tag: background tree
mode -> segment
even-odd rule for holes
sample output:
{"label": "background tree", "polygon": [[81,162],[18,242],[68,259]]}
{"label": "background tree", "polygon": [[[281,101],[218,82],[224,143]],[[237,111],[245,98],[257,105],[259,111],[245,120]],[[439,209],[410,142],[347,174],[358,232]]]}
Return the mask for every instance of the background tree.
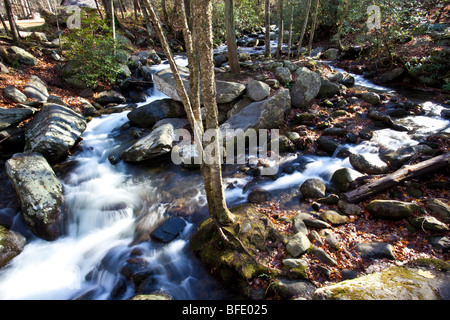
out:
{"label": "background tree", "polygon": [[284,31],[283,12],[283,0],[278,0],[278,40],[277,47],[275,55],[278,57],[281,56],[282,50],[283,41],[284,35]]}
{"label": "background tree", "polygon": [[308,48],[307,51],[307,55],[310,56],[311,54],[313,41],[317,24],[317,20],[319,7],[319,0],[316,0],[313,18],[312,19],[312,23],[310,35]]}
{"label": "background tree", "polygon": [[15,22],[11,4],[10,0],[4,0],[5,9],[7,14],[8,19],[11,33],[13,39],[13,43],[18,44],[20,43],[20,37],[17,26]]}
{"label": "background tree", "polygon": [[226,39],[228,54],[228,60],[231,70],[231,74],[240,74],[240,68],[237,50],[236,35],[235,29],[234,10],[234,0],[225,0],[225,17],[226,35]]}
{"label": "background tree", "polygon": [[270,0],[265,0],[265,56],[267,57],[271,57],[271,53],[270,36]]}
{"label": "background tree", "polygon": [[305,12],[303,25],[302,27],[300,36],[299,41],[297,45],[297,57],[300,57],[302,45],[308,22],[309,14],[310,16],[310,11],[312,0],[306,0],[307,2],[307,4]]}

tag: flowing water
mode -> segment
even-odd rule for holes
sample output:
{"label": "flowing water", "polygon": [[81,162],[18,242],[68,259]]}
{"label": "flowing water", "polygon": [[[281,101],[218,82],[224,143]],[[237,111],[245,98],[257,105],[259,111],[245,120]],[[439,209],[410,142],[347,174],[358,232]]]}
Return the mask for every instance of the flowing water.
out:
{"label": "flowing water", "polygon": [[[189,240],[198,223],[207,217],[206,201],[203,193],[201,177],[197,171],[182,171],[178,166],[167,164],[162,168],[131,165],[121,162],[113,166],[107,158],[130,141],[126,139],[127,111],[94,119],[89,123],[80,146],[80,150],[67,161],[71,163],[71,171],[62,177],[67,207],[65,236],[53,242],[49,242],[31,237],[22,253],[11,261],[0,273],[0,299],[125,299],[133,297],[139,285],[139,291],[147,293],[160,292],[167,293],[175,299],[224,299],[228,293],[213,280],[190,251]],[[346,145],[353,152],[368,153],[377,158],[380,148],[397,148],[418,143],[419,135],[449,130],[450,122],[438,116],[440,106],[430,102],[422,101],[429,114],[422,117],[410,117],[400,120],[404,125],[415,127],[414,135],[387,129],[377,131],[371,141],[357,145]],[[312,155],[290,154],[282,158],[280,165],[294,165],[295,171],[261,184],[262,188],[272,191],[287,190],[298,190],[298,186],[308,178],[317,177],[329,182],[334,171],[342,167],[351,167],[348,158],[322,157]],[[180,235],[170,243],[162,243],[152,240],[148,233],[173,214],[179,214],[186,221],[186,226]],[[247,201],[248,191],[243,187],[253,179],[248,176],[225,177],[225,186],[232,184],[233,188],[226,188],[227,203],[231,206]],[[137,284],[126,277],[128,271],[138,267],[145,280]],[[375,86],[364,79],[356,77],[357,85],[385,91],[390,89]],[[167,97],[155,89],[150,89],[148,102]],[[18,214],[11,230],[24,230]],[[178,59],[179,65],[185,65],[185,60]],[[153,67],[155,71],[168,66]]]}

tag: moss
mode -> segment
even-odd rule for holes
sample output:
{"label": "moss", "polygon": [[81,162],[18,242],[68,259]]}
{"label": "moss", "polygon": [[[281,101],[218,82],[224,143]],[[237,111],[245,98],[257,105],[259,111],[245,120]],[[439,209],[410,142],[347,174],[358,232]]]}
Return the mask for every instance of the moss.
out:
{"label": "moss", "polygon": [[442,260],[433,258],[422,258],[412,261],[410,264],[414,266],[431,267],[435,269],[440,271],[447,272],[450,270],[450,264]]}

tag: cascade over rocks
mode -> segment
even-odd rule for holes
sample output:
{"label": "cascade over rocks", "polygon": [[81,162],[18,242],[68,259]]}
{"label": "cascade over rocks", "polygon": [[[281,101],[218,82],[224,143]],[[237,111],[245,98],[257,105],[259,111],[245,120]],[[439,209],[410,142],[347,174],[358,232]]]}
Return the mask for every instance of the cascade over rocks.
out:
{"label": "cascade over rocks", "polygon": [[22,210],[23,217],[27,225],[34,234],[46,240],[56,240],[61,234],[61,221],[63,212],[62,207],[64,198],[62,185],[45,158],[40,154],[35,151],[30,153],[24,153],[14,154],[12,158],[7,161],[5,166],[7,174],[18,196]]}

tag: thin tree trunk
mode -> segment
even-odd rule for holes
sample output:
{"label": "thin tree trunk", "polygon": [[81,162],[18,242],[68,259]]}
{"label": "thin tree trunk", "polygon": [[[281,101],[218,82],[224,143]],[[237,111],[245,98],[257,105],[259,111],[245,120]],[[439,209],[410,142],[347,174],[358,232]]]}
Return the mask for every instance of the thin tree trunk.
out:
{"label": "thin tree trunk", "polygon": [[265,0],[265,56],[267,57],[271,57],[271,47],[270,40],[271,42],[270,35],[270,0]]}
{"label": "thin tree trunk", "polygon": [[234,11],[234,0],[225,0],[225,18],[226,34],[228,54],[228,59],[232,74],[240,74],[240,68],[237,50],[236,36],[235,32]]}
{"label": "thin tree trunk", "polygon": [[309,43],[307,51],[307,55],[310,56],[312,49],[312,47],[314,36],[317,23],[318,10],[319,6],[319,0],[316,0],[314,15],[313,17],[311,30],[310,35]]}
{"label": "thin tree trunk", "polygon": [[98,12],[101,19],[103,20],[103,16],[101,11],[100,8],[99,3],[98,5],[98,0],[95,0],[96,7]]}
{"label": "thin tree trunk", "polygon": [[284,33],[283,13],[283,0],[278,0],[278,24],[279,22],[278,31],[278,42],[275,56],[280,57],[282,52],[283,39]]}
{"label": "thin tree trunk", "polygon": [[290,19],[289,32],[288,49],[288,57],[289,59],[291,55],[292,37],[293,22],[294,16],[294,9],[295,5],[293,1],[291,4],[291,14]]}
{"label": "thin tree trunk", "polygon": [[10,28],[13,40],[13,43],[18,44],[20,44],[20,36],[16,25],[13,16],[12,9],[10,0],[4,0],[5,8],[10,26]]}
{"label": "thin tree trunk", "polygon": [[206,191],[207,195],[210,194],[210,200],[214,209],[210,214],[220,225],[230,225],[233,221],[233,216],[227,207],[223,187],[221,163],[222,165],[221,152],[219,152],[221,140],[219,135],[218,124],[218,110],[216,100],[216,91],[213,52],[212,12],[212,5],[211,0],[194,0],[196,4],[193,6],[194,12],[194,16],[203,17],[199,22],[198,39],[198,47],[200,54],[200,62],[201,66],[200,71],[203,98],[205,110],[206,124],[206,129],[215,131],[214,148],[215,152],[213,155],[214,161],[205,165],[209,168],[210,185],[211,189]]}
{"label": "thin tree trunk", "polygon": [[307,8],[306,8],[304,20],[300,37],[299,41],[297,45],[297,57],[300,57],[302,44],[303,44],[304,35],[305,35],[308,22],[309,18],[312,1],[313,0],[307,0]]}
{"label": "thin tree trunk", "polygon": [[0,14],[0,20],[5,30],[6,34],[11,34],[11,33],[4,20],[2,16],[2,14]]}
{"label": "thin tree trunk", "polygon": [[134,14],[135,19],[137,22],[138,18],[138,2],[137,0],[133,0]]}
{"label": "thin tree trunk", "polygon": [[168,32],[172,32],[171,25],[170,27],[169,19],[166,6],[166,0],[161,0],[161,4],[163,12],[164,22],[165,27]]}

